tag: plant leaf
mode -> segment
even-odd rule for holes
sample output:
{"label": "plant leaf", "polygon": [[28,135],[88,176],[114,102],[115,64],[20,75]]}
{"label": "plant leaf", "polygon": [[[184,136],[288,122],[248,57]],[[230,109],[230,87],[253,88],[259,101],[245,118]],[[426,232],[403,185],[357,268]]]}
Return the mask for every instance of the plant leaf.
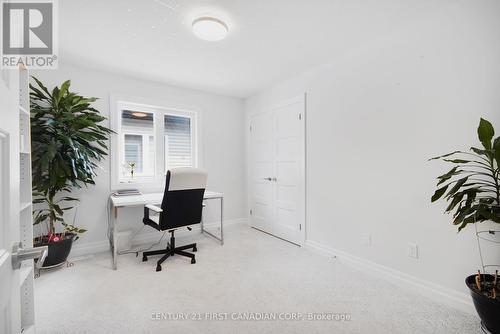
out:
{"label": "plant leaf", "polygon": [[428,159],[428,161],[435,160],[447,157],[455,154],[462,153],[464,152],[459,151],[455,151],[453,152],[439,156],[438,156]]}
{"label": "plant leaf", "polygon": [[443,183],[450,179],[453,176],[460,173],[461,171],[462,170],[458,170],[458,166],[456,166],[453,168],[448,172],[442,175],[437,177],[437,178],[439,181],[437,185],[438,186]]}
{"label": "plant leaf", "polygon": [[479,139],[483,145],[484,148],[488,150],[492,148],[492,144],[491,141],[494,135],[494,129],[491,123],[485,119],[481,118],[480,121],[477,131]]}
{"label": "plant leaf", "polygon": [[465,183],[468,180],[468,176],[458,180],[450,190],[447,194],[446,197],[449,198],[455,194]]}
{"label": "plant leaf", "polygon": [[494,157],[497,163],[497,168],[500,168],[500,136],[494,140],[493,147],[494,153]]}
{"label": "plant leaf", "polygon": [[459,159],[443,159],[444,161],[453,163],[458,164],[463,164],[473,162],[469,160]]}
{"label": "plant leaf", "polygon": [[435,202],[437,200],[442,197],[442,196],[446,191],[449,185],[445,185],[444,187],[437,189],[431,199],[431,202]]}

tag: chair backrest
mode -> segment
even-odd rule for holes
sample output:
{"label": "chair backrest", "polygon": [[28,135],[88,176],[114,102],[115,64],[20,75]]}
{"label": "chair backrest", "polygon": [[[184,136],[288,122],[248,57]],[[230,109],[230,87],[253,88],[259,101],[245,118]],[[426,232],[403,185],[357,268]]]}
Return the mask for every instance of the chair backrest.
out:
{"label": "chair backrest", "polygon": [[160,215],[159,224],[161,230],[167,230],[184,226],[201,223],[203,200],[207,179],[207,174],[204,170],[196,168],[176,168],[168,171],[166,177],[166,184],[161,208],[163,210]]}

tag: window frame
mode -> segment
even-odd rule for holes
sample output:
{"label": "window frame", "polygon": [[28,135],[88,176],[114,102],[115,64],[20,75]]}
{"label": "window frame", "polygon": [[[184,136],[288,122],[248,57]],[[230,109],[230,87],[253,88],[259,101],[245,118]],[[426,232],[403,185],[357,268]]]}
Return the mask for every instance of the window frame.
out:
{"label": "window frame", "polygon": [[[154,99],[140,98],[132,98],[124,96],[110,95],[110,121],[112,130],[117,132],[111,136],[110,156],[111,160],[111,191],[123,189],[135,188],[141,191],[148,191],[163,190],[166,172],[165,140],[164,115],[170,115],[190,118],[191,134],[191,156],[193,167],[200,167],[199,122],[199,109],[193,106],[181,106],[163,101],[154,101]],[[154,177],[134,176],[134,180],[130,182],[124,182],[122,176],[120,165],[123,159],[124,141],[125,134],[136,134],[129,131],[126,132],[122,131],[122,111],[125,110],[148,112],[153,113],[153,129],[155,150],[154,169]]]}

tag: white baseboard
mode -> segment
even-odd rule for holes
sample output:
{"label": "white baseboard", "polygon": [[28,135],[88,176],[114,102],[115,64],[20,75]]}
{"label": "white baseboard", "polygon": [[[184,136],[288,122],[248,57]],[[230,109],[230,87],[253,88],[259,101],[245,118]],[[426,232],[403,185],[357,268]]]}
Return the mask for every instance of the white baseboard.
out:
{"label": "white baseboard", "polygon": [[[109,240],[105,239],[100,241],[83,243],[78,242],[73,245],[69,258],[73,259],[84,256],[104,252],[110,250]],[[134,246],[153,243],[158,241],[161,236],[157,231],[152,232],[144,233],[133,237],[132,244]],[[224,228],[232,225],[243,224],[247,224],[247,218],[237,218],[237,219],[224,220]],[[219,222],[204,223],[203,225],[208,229],[221,227]],[[186,230],[179,230],[175,236],[182,237],[190,232]],[[201,226],[197,225],[193,227],[193,231],[199,231]]]}
{"label": "white baseboard", "polygon": [[83,243],[78,242],[73,245],[68,259],[72,259],[84,256],[86,255],[99,253],[107,251],[110,249],[109,240],[104,240],[100,241]]}
{"label": "white baseboard", "polygon": [[419,294],[459,310],[472,314],[476,314],[471,298],[468,294],[457,291],[434,283],[376,263],[342,251],[335,249],[314,241],[307,240],[305,243],[306,248],[327,256],[334,256],[341,262],[372,275],[408,289],[410,289]]}

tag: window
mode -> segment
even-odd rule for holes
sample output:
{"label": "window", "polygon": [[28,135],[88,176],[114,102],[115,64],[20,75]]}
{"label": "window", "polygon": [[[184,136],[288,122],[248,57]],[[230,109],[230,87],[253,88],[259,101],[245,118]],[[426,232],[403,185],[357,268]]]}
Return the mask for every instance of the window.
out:
{"label": "window", "polygon": [[[124,188],[129,184],[135,184],[139,188],[143,186],[149,188],[161,187],[167,170],[179,167],[196,167],[197,163],[195,139],[196,114],[194,112],[143,105],[132,103],[116,101],[116,110],[117,118],[113,117],[113,126],[117,133],[112,142],[113,165],[112,189]],[[115,152],[119,152],[118,157],[113,153]]]}
{"label": "window", "polygon": [[165,143],[165,166],[169,169],[179,167],[192,167],[193,165],[192,153],[191,124],[191,119],[187,117],[168,115],[164,115]]}

